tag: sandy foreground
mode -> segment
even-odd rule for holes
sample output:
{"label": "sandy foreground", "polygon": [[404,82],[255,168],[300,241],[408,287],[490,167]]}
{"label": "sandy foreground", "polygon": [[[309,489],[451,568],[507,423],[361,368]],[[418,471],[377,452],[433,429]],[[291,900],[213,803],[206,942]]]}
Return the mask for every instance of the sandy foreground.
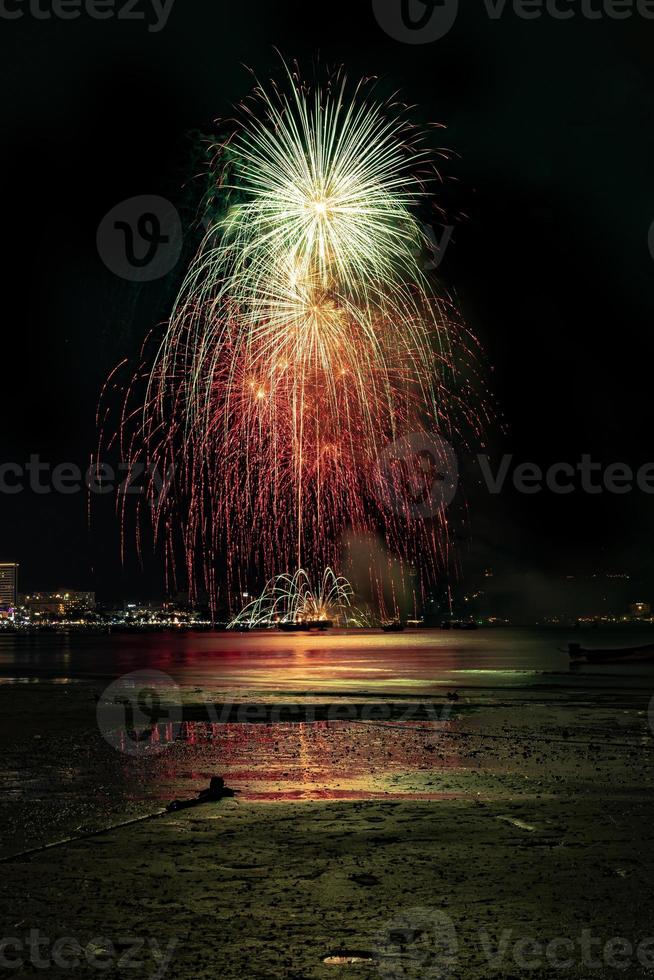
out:
{"label": "sandy foreground", "polygon": [[[89,693],[36,688],[0,691],[5,770],[0,812],[4,829],[1,892],[4,971],[17,976],[116,976],[189,978],[456,977],[542,977],[645,976],[654,971],[654,936],[652,747],[645,696],[603,696],[592,703],[563,694],[482,705],[464,695],[444,724],[320,724],[299,728],[254,726],[243,748],[206,740],[191,752],[185,743],[151,758],[125,759],[98,737]],[[17,850],[157,811],[172,797],[193,795],[218,771],[243,791],[238,797],[120,828],[26,858],[5,859]],[[299,784],[327,797],[288,800]],[[43,703],[51,710],[44,724]]]}

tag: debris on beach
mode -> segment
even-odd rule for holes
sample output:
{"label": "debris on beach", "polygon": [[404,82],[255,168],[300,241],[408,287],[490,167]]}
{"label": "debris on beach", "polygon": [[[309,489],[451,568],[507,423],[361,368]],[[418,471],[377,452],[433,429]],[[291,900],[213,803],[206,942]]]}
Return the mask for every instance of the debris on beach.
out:
{"label": "debris on beach", "polygon": [[348,951],[342,950],[330,954],[323,959],[324,965],[340,966],[375,962],[375,958],[371,952],[365,951]]}
{"label": "debris on beach", "polygon": [[169,812],[173,812],[184,809],[195,807],[207,802],[211,802],[233,797],[238,791],[226,786],[222,777],[212,777],[208,788],[201,791],[195,799],[183,800],[174,800],[165,808]]}
{"label": "debris on beach", "polygon": [[535,826],[531,825],[520,819],[504,816],[498,816],[497,819],[523,830],[531,832],[535,832],[537,828]]}

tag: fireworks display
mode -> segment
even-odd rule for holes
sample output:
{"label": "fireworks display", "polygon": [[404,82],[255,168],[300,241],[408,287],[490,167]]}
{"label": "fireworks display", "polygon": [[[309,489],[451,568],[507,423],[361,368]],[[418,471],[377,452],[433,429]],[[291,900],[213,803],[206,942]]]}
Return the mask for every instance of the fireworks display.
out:
{"label": "fireworks display", "polygon": [[375,100],[366,84],[352,87],[340,76],[323,86],[307,86],[289,71],[282,87],[257,88],[228,138],[215,147],[214,185],[224,206],[209,228],[188,271],[149,374],[144,407],[125,402],[122,436],[130,459],[140,455],[158,473],[176,472],[168,488],[151,490],[155,529],[166,536],[169,554],[178,528],[191,583],[200,571],[215,604],[216,556],[226,558],[228,591],[241,592],[249,580],[269,581],[273,605],[288,586],[295,595],[291,608],[302,608],[312,591],[309,582],[322,582],[315,594],[335,589],[343,605],[343,581],[333,572],[327,584],[324,569],[345,569],[344,533],[377,537],[392,558],[408,565],[419,555],[424,566],[435,569],[448,548],[444,506],[427,515],[402,502],[403,466],[379,474],[379,461],[389,446],[408,434],[460,439],[463,429],[479,430],[466,396],[469,377],[457,378],[457,363],[469,360],[464,331],[455,326],[449,305],[436,300],[424,268],[429,243],[419,216],[429,200],[436,175],[421,132],[409,125],[400,106]]}
{"label": "fireworks display", "polygon": [[252,628],[288,623],[301,624],[337,623],[338,625],[359,627],[369,625],[367,615],[353,605],[352,600],[354,593],[351,585],[345,577],[336,575],[330,567],[324,571],[317,588],[313,586],[308,573],[301,568],[293,574],[280,574],[267,583],[261,595],[244,607],[230,623],[230,628],[237,628],[242,625]]}

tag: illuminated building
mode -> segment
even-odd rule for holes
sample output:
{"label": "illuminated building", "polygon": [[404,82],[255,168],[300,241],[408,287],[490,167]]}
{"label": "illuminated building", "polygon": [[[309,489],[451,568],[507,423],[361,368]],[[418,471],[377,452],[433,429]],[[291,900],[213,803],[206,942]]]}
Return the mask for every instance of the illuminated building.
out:
{"label": "illuminated building", "polygon": [[94,592],[61,589],[54,592],[37,592],[21,596],[21,605],[34,614],[54,615],[64,617],[69,617],[94,611],[96,604]]}
{"label": "illuminated building", "polygon": [[14,563],[0,563],[0,615],[5,615],[10,613],[15,608],[17,600],[17,584],[18,564]]}

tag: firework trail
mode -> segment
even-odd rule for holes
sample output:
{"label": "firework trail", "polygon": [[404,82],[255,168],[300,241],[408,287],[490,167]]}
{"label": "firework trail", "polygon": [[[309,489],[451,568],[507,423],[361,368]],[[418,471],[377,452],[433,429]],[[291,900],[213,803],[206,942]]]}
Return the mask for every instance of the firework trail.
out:
{"label": "firework trail", "polygon": [[300,569],[292,575],[287,573],[276,576],[267,583],[261,595],[246,605],[230,624],[230,628],[237,628],[243,625],[250,628],[267,627],[276,623],[320,624],[326,622],[359,627],[370,625],[367,615],[352,604],[353,592],[352,586],[344,576],[338,576],[332,569],[327,568],[315,589],[305,569]]}
{"label": "firework trail", "polygon": [[311,89],[289,71],[283,88],[256,89],[229,138],[216,147],[215,183],[227,204],[205,236],[187,274],[149,374],[145,403],[139,411],[126,399],[121,437],[131,458],[140,455],[158,472],[177,471],[171,487],[151,497],[155,528],[168,536],[176,525],[181,531],[189,580],[194,581],[199,565],[212,594],[216,555],[225,555],[231,587],[256,573],[261,580],[306,568],[317,583],[326,568],[342,566],[342,532],[379,533],[390,549],[408,563],[418,555],[435,569],[448,544],[444,510],[425,518],[396,505],[402,494],[379,480],[378,461],[384,450],[404,433],[439,432],[447,438],[459,438],[464,428],[477,433],[480,425],[464,391],[456,393],[456,361],[470,353],[445,304],[436,300],[421,265],[429,244],[418,214],[430,194],[430,159],[421,133],[409,126],[400,107],[374,100],[363,83],[351,89],[343,77]]}

